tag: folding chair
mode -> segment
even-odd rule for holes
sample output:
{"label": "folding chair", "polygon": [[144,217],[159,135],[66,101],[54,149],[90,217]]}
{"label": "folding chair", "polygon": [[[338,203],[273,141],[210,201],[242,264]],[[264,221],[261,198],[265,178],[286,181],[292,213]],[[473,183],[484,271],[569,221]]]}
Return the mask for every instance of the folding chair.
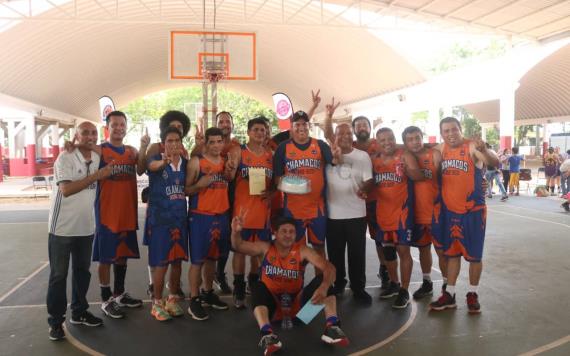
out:
{"label": "folding chair", "polygon": [[48,190],[48,186],[46,178],[43,176],[34,176],[32,179],[33,186],[34,190],[34,195],[35,199],[37,196],[35,193],[37,190],[42,189]]}

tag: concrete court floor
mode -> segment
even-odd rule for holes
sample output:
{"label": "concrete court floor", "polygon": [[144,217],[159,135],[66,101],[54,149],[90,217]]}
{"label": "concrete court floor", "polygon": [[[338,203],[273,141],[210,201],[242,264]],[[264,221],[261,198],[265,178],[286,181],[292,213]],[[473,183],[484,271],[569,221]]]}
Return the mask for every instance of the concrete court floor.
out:
{"label": "concrete court floor", "polygon": [[[531,351],[535,354],[541,351],[546,355],[570,355],[570,315],[569,288],[570,262],[568,255],[570,248],[570,214],[563,213],[557,200],[522,196],[511,198],[507,204],[494,199],[488,201],[488,220],[483,275],[479,293],[483,311],[480,316],[467,315],[464,296],[467,288],[466,268],[462,268],[457,298],[458,310],[439,313],[429,313],[427,308],[428,300],[417,302],[389,331],[380,319],[377,328],[367,326],[366,333],[367,346],[384,342],[383,346],[369,351],[369,355],[516,355]],[[47,255],[47,205],[44,201],[27,204],[0,203],[0,320],[0,355],[80,355],[84,353],[69,342],[50,342],[47,337],[46,312],[44,302],[48,276]],[[378,281],[375,276],[378,266],[373,242],[369,241],[367,253],[367,275],[369,291],[374,298],[372,307],[387,313],[392,312],[386,302],[378,301]],[[130,263],[126,286],[135,296],[143,297],[146,284],[146,258]],[[139,326],[149,325],[154,329],[157,322],[150,319],[149,305],[145,303],[144,310],[132,312]],[[98,291],[95,272],[93,276],[89,296],[90,302],[98,302]],[[411,291],[418,287],[421,278],[419,263],[415,262]],[[257,341],[257,332],[251,319],[246,322],[251,329],[249,340]],[[441,284],[439,272],[434,271],[432,275],[437,290]],[[350,291],[340,300],[342,317],[342,307],[350,302]],[[70,332],[75,336],[92,332],[82,328]],[[348,335],[357,345],[360,338],[347,330]],[[130,354],[135,352],[127,347],[115,354]],[[101,314],[96,303],[90,310],[97,315]],[[105,319],[107,329],[115,321]],[[361,320],[368,325],[375,325],[373,320]],[[289,343],[295,343],[295,335],[291,335]],[[191,348],[184,351],[193,356]],[[141,247],[141,254],[145,256],[146,250]],[[187,324],[194,322],[185,316]],[[216,332],[225,332],[217,327]],[[141,208],[139,216],[144,216]],[[283,350],[282,354],[292,354]]]}

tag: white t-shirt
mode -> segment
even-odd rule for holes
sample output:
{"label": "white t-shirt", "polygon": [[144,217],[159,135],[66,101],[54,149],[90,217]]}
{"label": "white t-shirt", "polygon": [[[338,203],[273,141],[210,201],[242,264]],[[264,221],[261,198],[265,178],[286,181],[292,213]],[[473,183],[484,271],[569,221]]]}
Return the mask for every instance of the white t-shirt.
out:
{"label": "white t-shirt", "polygon": [[357,196],[358,189],[363,185],[365,181],[372,179],[372,164],[369,155],[364,151],[357,149],[353,149],[349,154],[343,154],[343,163],[337,166],[327,165],[326,169],[327,183],[327,195],[328,217],[331,219],[348,219],[366,217],[366,202]]}
{"label": "white t-shirt", "polygon": [[60,236],[89,236],[94,234],[95,230],[94,204],[96,196],[97,183],[96,182],[79,192],[67,197],[64,197],[58,186],[61,182],[70,181],[76,181],[84,178],[98,170],[100,158],[95,152],[91,152],[91,163],[87,165],[87,162],[79,150],[75,149],[72,153],[64,152],[59,155],[54,165],[54,178],[55,184],[52,190],[51,203],[49,215],[49,233]]}

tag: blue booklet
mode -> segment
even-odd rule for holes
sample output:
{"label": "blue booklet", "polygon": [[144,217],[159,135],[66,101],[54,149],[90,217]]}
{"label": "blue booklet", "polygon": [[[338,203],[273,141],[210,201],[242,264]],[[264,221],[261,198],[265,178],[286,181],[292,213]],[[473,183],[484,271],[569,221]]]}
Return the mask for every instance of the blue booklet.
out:
{"label": "blue booklet", "polygon": [[315,305],[310,301],[305,304],[297,314],[296,317],[306,324],[308,325],[315,317],[324,307],[324,304],[319,304]]}

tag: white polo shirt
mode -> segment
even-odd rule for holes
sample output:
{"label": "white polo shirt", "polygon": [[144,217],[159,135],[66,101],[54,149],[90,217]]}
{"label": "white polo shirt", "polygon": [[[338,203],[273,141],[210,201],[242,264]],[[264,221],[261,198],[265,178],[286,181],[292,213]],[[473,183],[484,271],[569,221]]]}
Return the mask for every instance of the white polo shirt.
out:
{"label": "white polo shirt", "polygon": [[366,202],[357,196],[357,192],[364,182],[372,179],[372,164],[368,153],[358,149],[353,148],[351,152],[342,156],[343,164],[334,166],[328,164],[326,168],[327,186],[327,197],[328,217],[331,219],[348,219],[366,217]]}
{"label": "white polo shirt", "polygon": [[49,216],[49,233],[60,236],[89,236],[94,234],[95,230],[94,204],[96,196],[97,183],[96,182],[79,192],[65,198],[59,188],[60,182],[80,180],[92,174],[98,170],[100,159],[99,155],[91,151],[91,160],[89,164],[78,149],[75,149],[72,153],[64,152],[59,155],[54,165],[54,180],[56,185],[53,187],[52,192]]}

